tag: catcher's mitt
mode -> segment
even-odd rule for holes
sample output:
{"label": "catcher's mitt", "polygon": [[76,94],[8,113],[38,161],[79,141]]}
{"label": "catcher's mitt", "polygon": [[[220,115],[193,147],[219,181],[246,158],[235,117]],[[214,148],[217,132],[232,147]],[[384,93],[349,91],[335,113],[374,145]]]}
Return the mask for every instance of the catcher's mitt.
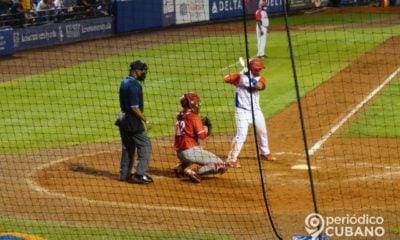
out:
{"label": "catcher's mitt", "polygon": [[206,116],[207,117],[203,117],[202,120],[203,125],[208,127],[208,135],[211,135],[212,131],[212,124],[210,119]]}

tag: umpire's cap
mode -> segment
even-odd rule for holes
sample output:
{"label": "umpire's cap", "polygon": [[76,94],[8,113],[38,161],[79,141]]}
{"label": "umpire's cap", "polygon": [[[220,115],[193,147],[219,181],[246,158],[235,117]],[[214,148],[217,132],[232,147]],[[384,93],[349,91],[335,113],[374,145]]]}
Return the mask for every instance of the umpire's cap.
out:
{"label": "umpire's cap", "polygon": [[147,64],[139,60],[137,60],[133,62],[130,65],[130,70],[136,70],[134,69],[141,70],[146,70],[148,69]]}

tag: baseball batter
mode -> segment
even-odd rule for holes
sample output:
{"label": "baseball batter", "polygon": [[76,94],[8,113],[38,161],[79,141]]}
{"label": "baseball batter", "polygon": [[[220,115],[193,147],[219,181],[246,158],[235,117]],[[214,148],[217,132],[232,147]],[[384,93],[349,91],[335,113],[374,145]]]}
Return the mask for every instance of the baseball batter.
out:
{"label": "baseball batter", "polygon": [[249,60],[249,74],[243,71],[240,73],[232,73],[225,76],[223,80],[227,83],[232,84],[236,87],[235,96],[235,104],[236,108],[235,115],[235,120],[237,132],[232,142],[231,148],[228,155],[227,161],[231,167],[240,167],[238,160],[238,156],[242,148],[247,136],[249,124],[253,124],[252,111],[252,104],[254,111],[254,123],[256,130],[256,134],[259,146],[260,153],[263,158],[271,161],[276,160],[272,155],[269,148],[267,133],[267,129],[265,119],[260,107],[259,100],[259,92],[265,89],[266,85],[266,82],[264,77],[260,75],[261,71],[265,68],[261,60],[257,58],[254,58]]}
{"label": "baseball batter", "polygon": [[257,10],[255,14],[256,22],[257,48],[258,49],[257,56],[259,58],[266,58],[265,49],[266,44],[268,31],[269,21],[267,10],[267,4],[266,2],[262,2],[259,9]]}

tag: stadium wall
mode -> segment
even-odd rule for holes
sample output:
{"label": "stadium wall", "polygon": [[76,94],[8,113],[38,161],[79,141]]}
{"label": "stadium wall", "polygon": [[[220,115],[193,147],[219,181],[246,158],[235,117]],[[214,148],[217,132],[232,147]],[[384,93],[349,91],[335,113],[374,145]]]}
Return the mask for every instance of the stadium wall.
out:
{"label": "stadium wall", "polygon": [[14,29],[13,35],[14,47],[16,51],[21,50],[67,43],[104,37],[111,36],[114,34],[114,23],[112,17],[108,16],[108,17],[95,18],[76,21],[70,21],[66,22],[49,24],[45,25],[28,27],[29,28],[20,28]]}
{"label": "stadium wall", "polygon": [[[245,1],[245,7],[240,0],[155,0],[151,1],[143,0],[118,0],[112,3],[113,16],[49,24],[24,28],[6,28],[6,30],[0,30],[0,56],[10,55],[15,51],[67,43],[111,36],[116,34],[137,31],[154,28],[159,28],[183,24],[189,24],[199,22],[215,21],[242,16],[244,7],[248,16],[252,16],[260,4],[260,0],[251,0]],[[328,0],[290,0],[288,3],[291,10],[309,8],[317,6],[327,6]],[[272,0],[267,1],[270,13],[278,14],[284,11],[283,4],[284,0]],[[151,21],[147,16],[152,16]]]}
{"label": "stadium wall", "polygon": [[15,51],[13,43],[13,29],[9,27],[3,27],[5,28],[0,28],[0,56],[3,56],[12,55],[14,52]]}

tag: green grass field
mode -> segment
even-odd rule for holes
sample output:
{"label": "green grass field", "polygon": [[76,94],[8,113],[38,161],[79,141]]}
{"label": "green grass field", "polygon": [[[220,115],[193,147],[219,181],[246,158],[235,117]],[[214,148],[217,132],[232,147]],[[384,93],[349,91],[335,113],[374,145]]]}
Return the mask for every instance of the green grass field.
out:
{"label": "green grass field", "polygon": [[[33,151],[51,148],[118,140],[118,132],[112,123],[119,110],[118,101],[118,88],[120,80],[127,74],[126,68],[120,67],[128,64],[134,58],[140,58],[149,64],[150,71],[145,83],[146,114],[155,124],[155,128],[151,130],[150,136],[167,136],[171,134],[175,115],[179,108],[178,98],[186,91],[195,91],[200,94],[202,101],[202,113],[210,116],[215,122],[215,132],[233,131],[233,88],[223,82],[222,77],[228,72],[220,70],[235,63],[239,55],[245,56],[242,35],[223,37],[206,37],[110,57],[11,81],[0,84],[1,105],[0,110],[1,124],[0,153],[17,153]],[[400,27],[375,28],[325,31],[295,31],[291,35],[299,82],[303,94],[314,88],[343,68],[361,54],[400,31]],[[272,32],[268,39],[267,51],[270,57],[265,61],[267,69],[264,74],[267,79],[267,93],[262,95],[261,104],[268,119],[296,100],[287,40],[285,32]],[[336,16],[329,24],[339,24],[355,22],[366,19],[364,15],[346,15],[344,20]],[[294,16],[291,20],[296,25],[313,22],[320,16],[310,15]],[[249,43],[256,42],[254,34],[249,34]],[[253,43],[249,46],[251,54],[256,51]],[[241,69],[237,65],[229,71],[237,71]],[[278,18],[272,20],[279,23],[283,20]],[[190,54],[191,61],[187,61],[187,54]],[[371,18],[375,15],[366,15]]]}
{"label": "green grass field", "polygon": [[389,87],[385,89],[379,97],[363,111],[359,115],[353,124],[343,132],[343,136],[364,137],[375,137],[398,138],[400,135],[400,127],[398,123],[400,122],[400,112],[397,110],[400,109],[400,104],[399,100],[400,94],[400,77],[392,81],[394,82]]}
{"label": "green grass field", "polygon": [[[1,98],[0,115],[3,120],[0,124],[1,134],[1,153],[16,153],[98,142],[106,142],[119,139],[113,123],[118,111],[118,84],[127,71],[119,66],[131,61],[132,55],[147,56],[150,72],[144,86],[146,98],[146,113],[153,121],[156,127],[150,132],[151,136],[166,136],[172,133],[173,120],[179,108],[178,99],[184,92],[193,90],[199,93],[202,99],[202,112],[215,120],[215,132],[233,131],[233,88],[222,81],[223,74],[221,69],[234,63],[237,58],[236,52],[229,53],[227,44],[214,44],[214,49],[208,50],[206,55],[198,49],[191,48],[190,57],[195,60],[179,62],[179,67],[172,67],[167,63],[172,59],[185,59],[186,49],[192,46],[203,46],[211,42],[225,41],[224,37],[211,37],[191,40],[183,43],[172,44],[129,54],[112,57],[11,81],[0,84],[0,94]],[[301,31],[292,33],[293,47],[302,95],[314,88],[344,67],[362,53],[372,48],[395,33],[397,29],[355,29],[350,32],[344,30],[307,32]],[[286,107],[295,100],[294,86],[285,32],[270,33],[267,50],[271,58],[266,61],[267,94],[263,94],[262,103],[266,116],[269,118]],[[240,47],[242,36],[232,36],[231,42],[239,43],[236,47]],[[161,52],[166,53],[157,58],[152,57]],[[249,42],[255,42],[254,36],[249,36]],[[218,53],[228,53],[222,58]],[[251,46],[250,52],[254,52],[255,48]],[[213,60],[211,69],[209,59]],[[237,67],[231,71],[241,70]],[[181,49],[182,53],[175,50]]]}
{"label": "green grass field", "polygon": [[154,240],[171,239],[179,240],[190,239],[215,239],[228,240],[233,238],[227,235],[221,234],[212,234],[206,233],[202,234],[198,233],[188,233],[181,231],[159,231],[129,230],[122,230],[110,228],[99,228],[58,224],[47,223],[28,220],[21,220],[10,218],[0,217],[0,227],[1,225],[0,233],[11,233],[16,232],[52,240],[75,239],[87,240],[116,239],[125,240],[132,239]]}
{"label": "green grass field", "polygon": [[[75,145],[119,140],[118,132],[113,123],[119,110],[118,99],[118,89],[120,80],[127,74],[127,66],[133,58],[140,58],[149,64],[150,72],[144,86],[146,98],[146,114],[155,124],[155,128],[151,130],[150,137],[172,135],[175,115],[179,108],[179,97],[186,91],[193,90],[199,93],[202,99],[202,112],[214,119],[214,132],[233,131],[233,88],[223,83],[223,69],[235,62],[240,55],[245,56],[242,35],[225,37],[206,37],[110,57],[36,75],[29,76],[0,84],[0,135],[0,154],[14,154]],[[355,27],[351,30],[299,31],[291,32],[295,59],[302,96],[335,74],[360,55],[400,32],[400,26],[393,27],[359,28]],[[214,235],[187,235],[183,233],[163,232],[125,231],[108,228],[90,228],[4,218],[0,218],[1,232],[17,231],[54,239],[68,239],[76,234],[89,236],[87,239],[108,239],[118,237],[118,239],[134,239],[137,235],[142,239],[166,239],[186,239],[215,239]],[[271,32],[268,38],[267,52],[270,57],[265,60],[268,89],[261,99],[265,114],[269,119],[295,101],[295,93],[287,40],[285,32]],[[397,79],[359,118],[344,134],[352,135],[382,137],[400,137],[400,130],[397,124],[400,120],[399,107],[399,79]],[[310,14],[299,16],[293,16],[288,21],[293,25],[334,25],[353,24],[369,20],[388,18],[392,15],[369,15],[357,14],[329,15]],[[271,18],[271,25],[283,25],[283,18]],[[254,34],[249,34],[249,43],[256,42]],[[375,127],[365,123],[373,116]],[[241,69],[237,64],[228,70],[237,71]],[[255,53],[255,44],[250,44],[250,53]],[[229,236],[223,237],[219,234],[217,239],[229,239]],[[191,61],[187,61],[189,53]]]}

